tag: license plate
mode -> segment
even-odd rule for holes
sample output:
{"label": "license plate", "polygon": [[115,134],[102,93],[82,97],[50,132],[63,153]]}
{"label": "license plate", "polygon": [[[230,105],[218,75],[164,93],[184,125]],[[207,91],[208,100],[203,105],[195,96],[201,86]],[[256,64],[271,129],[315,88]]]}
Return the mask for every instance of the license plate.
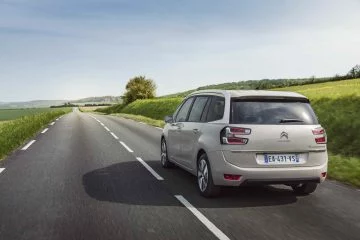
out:
{"label": "license plate", "polygon": [[298,154],[260,154],[262,155],[258,155],[257,160],[258,164],[265,165],[282,165],[302,164],[304,163],[304,159]]}

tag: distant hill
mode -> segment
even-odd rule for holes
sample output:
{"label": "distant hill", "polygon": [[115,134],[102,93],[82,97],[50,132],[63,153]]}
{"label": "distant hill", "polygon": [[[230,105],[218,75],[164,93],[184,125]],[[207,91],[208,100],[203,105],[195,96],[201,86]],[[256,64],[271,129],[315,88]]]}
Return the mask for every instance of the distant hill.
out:
{"label": "distant hill", "polygon": [[122,99],[121,96],[103,96],[101,97],[90,97],[76,100],[72,101],[69,102],[73,103],[81,104],[90,103],[122,103]]}
{"label": "distant hill", "polygon": [[61,105],[68,102],[81,105],[90,103],[94,104],[105,103],[111,103],[109,104],[116,103],[121,103],[122,101],[121,97],[117,96],[104,96],[102,97],[92,97],[75,100],[38,100],[23,102],[0,102],[0,109],[24,108],[44,108],[52,106]]}

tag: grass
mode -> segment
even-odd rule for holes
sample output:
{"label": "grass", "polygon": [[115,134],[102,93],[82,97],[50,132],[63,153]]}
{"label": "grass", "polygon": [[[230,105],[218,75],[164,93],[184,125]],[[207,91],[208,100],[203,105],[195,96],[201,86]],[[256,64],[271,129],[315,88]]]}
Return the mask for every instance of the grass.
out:
{"label": "grass", "polygon": [[358,157],[347,157],[340,155],[335,155],[329,154],[328,172],[330,178],[338,180],[355,186],[360,187],[360,158]]}
{"label": "grass", "polygon": [[350,80],[346,80],[330,82],[314,84],[298,86],[289,87],[272,89],[273,90],[286,91],[290,91],[297,92],[306,96],[312,101],[324,98],[336,99],[341,98],[347,96],[351,96],[360,97],[360,79],[354,79]]}
{"label": "grass", "polygon": [[181,103],[182,99],[183,98],[163,98],[161,99],[156,99],[138,100],[122,108],[121,112],[124,113],[131,114],[140,115],[159,120],[163,120],[165,116],[173,114],[176,109],[177,106]]}
{"label": "grass", "polygon": [[56,118],[72,110],[69,108],[63,109],[59,109],[48,111],[41,112],[36,114],[31,114],[27,116],[24,116],[14,120],[5,122],[0,124],[0,159],[2,159],[11,152],[21,145],[27,140],[35,135],[41,129],[50,122]]}
{"label": "grass", "polygon": [[29,115],[52,111],[54,110],[50,108],[28,108],[26,109],[0,109],[0,121],[12,120],[18,118]]}
{"label": "grass", "polygon": [[159,127],[163,128],[165,124],[164,121],[160,120],[158,120],[146,117],[140,115],[126,114],[120,113],[112,114],[112,115],[122,117],[128,119],[134,120],[139,122],[143,122],[150,125],[157,127]]}
{"label": "grass", "polygon": [[79,110],[82,112],[93,112],[98,109],[101,109],[109,107],[107,106],[81,106],[83,107],[79,107]]}

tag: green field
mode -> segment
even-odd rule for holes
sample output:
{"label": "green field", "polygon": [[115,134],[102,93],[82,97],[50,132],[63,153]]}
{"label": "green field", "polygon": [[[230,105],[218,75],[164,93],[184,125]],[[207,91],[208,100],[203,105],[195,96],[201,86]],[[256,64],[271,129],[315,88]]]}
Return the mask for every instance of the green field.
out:
{"label": "green field", "polygon": [[46,112],[54,110],[50,108],[29,108],[27,109],[0,109],[0,121],[4,121],[16,119],[21,117],[31,115]]}
{"label": "green field", "polygon": [[27,109],[19,110],[11,112],[3,110],[0,110],[0,114],[1,113],[7,112],[7,119],[13,118],[13,120],[4,121],[0,122],[0,160],[4,158],[8,154],[24,143],[26,140],[34,136],[41,129],[54,119],[66,113],[71,111],[71,108],[63,108],[53,109],[47,108],[49,109],[38,109],[39,111],[32,109],[32,111],[27,111]]}
{"label": "green field", "polygon": [[[348,183],[355,185],[360,187],[360,89],[360,79],[337,81],[274,89],[272,90],[291,91],[301,93],[309,98],[322,126],[325,128],[328,136],[328,146],[330,159],[329,164],[329,177]],[[138,100],[126,106],[120,105],[116,105],[109,108],[102,109],[102,112],[109,114],[114,113],[125,113],[129,119],[134,115],[138,115],[157,120],[163,120],[165,116],[173,113],[181,102],[183,98],[157,98],[159,99],[142,100]],[[155,125],[160,125],[157,121]],[[146,121],[151,124],[151,121]]]}
{"label": "green field", "polygon": [[274,90],[287,91],[291,91],[300,93],[306,96],[312,100],[315,100],[323,98],[337,99],[342,98],[347,96],[351,96],[360,97],[360,79],[354,79],[350,80],[347,80],[330,82],[306,85],[280,88],[272,89]]}

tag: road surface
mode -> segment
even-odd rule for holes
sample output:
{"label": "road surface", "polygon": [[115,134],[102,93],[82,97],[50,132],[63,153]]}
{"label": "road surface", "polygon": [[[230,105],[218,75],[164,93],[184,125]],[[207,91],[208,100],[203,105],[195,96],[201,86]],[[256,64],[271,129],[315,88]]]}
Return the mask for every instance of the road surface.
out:
{"label": "road surface", "polygon": [[360,191],[328,180],[319,187],[315,194],[304,197],[295,196],[287,187],[267,187],[224,189],[221,197],[214,199],[204,199],[197,193],[195,177],[178,168],[162,169],[159,161],[160,151],[159,147],[161,130],[147,125],[116,117],[91,114],[75,111],[62,117],[33,139],[0,163],[0,240],[35,239],[61,239],[65,240],[78,239],[212,239],[333,239],[360,239]]}

